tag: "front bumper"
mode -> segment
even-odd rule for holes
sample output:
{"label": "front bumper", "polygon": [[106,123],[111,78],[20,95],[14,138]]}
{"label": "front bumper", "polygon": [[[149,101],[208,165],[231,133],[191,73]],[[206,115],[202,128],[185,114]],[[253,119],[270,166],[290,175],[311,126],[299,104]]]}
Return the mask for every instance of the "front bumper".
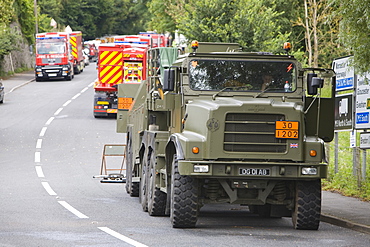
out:
{"label": "front bumper", "polygon": [[[242,179],[276,179],[283,180],[310,179],[327,178],[327,164],[321,163],[287,163],[259,162],[215,161],[196,161],[178,160],[179,173],[182,175],[186,175],[207,178],[219,178]],[[204,169],[199,169],[199,167],[203,167]],[[193,169],[195,165],[197,169]],[[209,169],[206,169],[207,165]],[[196,170],[200,172],[195,172]]]}

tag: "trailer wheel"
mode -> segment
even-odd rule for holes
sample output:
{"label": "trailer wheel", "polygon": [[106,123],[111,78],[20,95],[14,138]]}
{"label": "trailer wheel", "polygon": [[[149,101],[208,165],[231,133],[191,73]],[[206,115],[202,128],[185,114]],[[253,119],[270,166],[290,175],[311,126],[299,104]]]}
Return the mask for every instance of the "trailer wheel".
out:
{"label": "trailer wheel", "polygon": [[146,212],[148,211],[148,200],[147,196],[148,186],[148,156],[146,155],[144,155],[144,157],[142,161],[141,178],[140,181],[140,189],[139,200],[142,206],[143,211]]}
{"label": "trailer wheel", "polygon": [[126,156],[126,192],[132,197],[138,197],[139,195],[139,183],[135,182],[132,182],[132,176],[133,178],[132,169],[132,152],[132,141],[130,137],[129,136],[128,140]]}
{"label": "trailer wheel", "polygon": [[188,228],[195,227],[197,221],[198,213],[198,184],[196,179],[192,177],[180,175],[178,169],[178,164],[176,155],[174,155],[172,166],[171,179],[171,192],[170,215],[172,226],[175,228]]}
{"label": "trailer wheel", "polygon": [[293,225],[295,229],[309,230],[317,230],[319,226],[321,213],[321,179],[310,181],[297,181],[295,187],[295,207],[292,213],[292,217]]}
{"label": "trailer wheel", "polygon": [[149,164],[148,183],[148,211],[149,215],[154,216],[161,216],[165,215],[166,203],[166,199],[167,197],[165,193],[155,186],[156,180],[156,157],[153,151],[150,154]]}

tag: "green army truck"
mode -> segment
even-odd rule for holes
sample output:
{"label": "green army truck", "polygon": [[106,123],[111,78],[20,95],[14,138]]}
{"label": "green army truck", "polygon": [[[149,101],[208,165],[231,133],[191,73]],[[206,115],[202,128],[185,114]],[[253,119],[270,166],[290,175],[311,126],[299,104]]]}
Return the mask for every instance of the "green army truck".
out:
{"label": "green army truck", "polygon": [[250,211],[263,217],[291,217],[295,229],[319,229],[321,205],[321,179],[327,177],[327,164],[324,143],[332,141],[334,130],[334,74],[331,70],[312,68],[304,70],[294,56],[241,52],[237,44],[200,43],[190,53],[179,55],[176,48],[156,48],[148,51],[147,70],[147,80],[138,85],[119,84],[119,102],[117,120],[117,132],[127,132],[126,163],[126,190],[131,197],[139,196],[142,208],[152,216],[169,215],[174,228],[195,227],[200,209],[205,204],[223,203],[248,205]]}

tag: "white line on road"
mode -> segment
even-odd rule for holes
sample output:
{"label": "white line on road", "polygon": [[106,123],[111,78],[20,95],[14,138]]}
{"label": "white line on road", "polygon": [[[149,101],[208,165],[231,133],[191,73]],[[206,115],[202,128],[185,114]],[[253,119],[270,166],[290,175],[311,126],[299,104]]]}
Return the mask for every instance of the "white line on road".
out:
{"label": "white line on road", "polygon": [[39,135],[39,136],[43,137],[44,136],[47,129],[47,127],[43,127]]}
{"label": "white line on road", "polygon": [[64,108],[59,108],[54,114],[54,115],[58,115],[63,109]]}
{"label": "white line on road", "polygon": [[38,139],[36,144],[36,148],[39,149],[42,147],[42,139]]}
{"label": "white line on road", "polygon": [[58,201],[60,204],[72,213],[76,215],[77,217],[82,218],[89,218],[89,217],[83,214],[74,208],[66,202],[64,201]]}
{"label": "white line on road", "polygon": [[36,172],[38,176],[38,177],[42,178],[40,177],[45,177],[41,166],[35,166],[36,170]]}
{"label": "white line on road", "polygon": [[88,90],[88,87],[86,87],[80,91],[82,92],[80,93],[83,93]]}
{"label": "white line on road", "polygon": [[40,163],[41,159],[41,153],[39,152],[35,152],[35,158],[34,159],[35,163]]}
{"label": "white line on road", "polygon": [[42,182],[42,184],[45,189],[48,193],[50,195],[57,195],[54,191],[50,186],[48,182]]}
{"label": "white line on road", "polygon": [[87,86],[90,87],[94,85],[95,83],[95,81],[94,81]]}
{"label": "white line on road", "polygon": [[73,101],[70,100],[66,101],[63,105],[63,107],[65,107],[71,103]]}
{"label": "white line on road", "polygon": [[50,125],[51,123],[54,119],[54,117],[50,117],[49,120],[44,124],[46,125]]}
{"label": "white line on road", "polygon": [[99,227],[97,228],[109,234],[114,237],[119,239],[127,243],[136,247],[148,247],[148,246],[138,242],[132,239],[120,234],[120,233],[114,231],[106,227]]}
{"label": "white line on road", "polygon": [[72,97],[73,100],[77,98],[81,95],[81,93],[77,93],[76,95]]}

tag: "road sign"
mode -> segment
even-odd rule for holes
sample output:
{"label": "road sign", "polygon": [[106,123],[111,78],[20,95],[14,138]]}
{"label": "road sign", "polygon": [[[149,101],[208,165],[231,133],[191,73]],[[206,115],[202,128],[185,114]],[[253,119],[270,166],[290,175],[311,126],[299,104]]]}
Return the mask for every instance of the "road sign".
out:
{"label": "road sign", "polygon": [[335,101],[335,122],[334,124],[335,130],[352,130],[353,128],[353,93],[349,94],[337,95]]}
{"label": "road sign", "polygon": [[353,66],[349,66],[349,62],[351,57],[345,57],[343,58],[339,58],[334,60],[333,63],[333,68],[336,74],[336,91],[340,91],[353,89],[354,87],[354,81],[355,75]]}
{"label": "road sign", "polygon": [[362,133],[360,133],[360,148],[363,149],[370,149],[370,133],[364,132]]}
{"label": "road sign", "polygon": [[364,76],[360,76],[360,75],[357,76],[356,95],[355,116],[355,128],[358,129],[366,129],[370,128],[370,118],[369,120],[370,112],[370,87],[369,83],[370,79],[370,74],[365,74]]}

